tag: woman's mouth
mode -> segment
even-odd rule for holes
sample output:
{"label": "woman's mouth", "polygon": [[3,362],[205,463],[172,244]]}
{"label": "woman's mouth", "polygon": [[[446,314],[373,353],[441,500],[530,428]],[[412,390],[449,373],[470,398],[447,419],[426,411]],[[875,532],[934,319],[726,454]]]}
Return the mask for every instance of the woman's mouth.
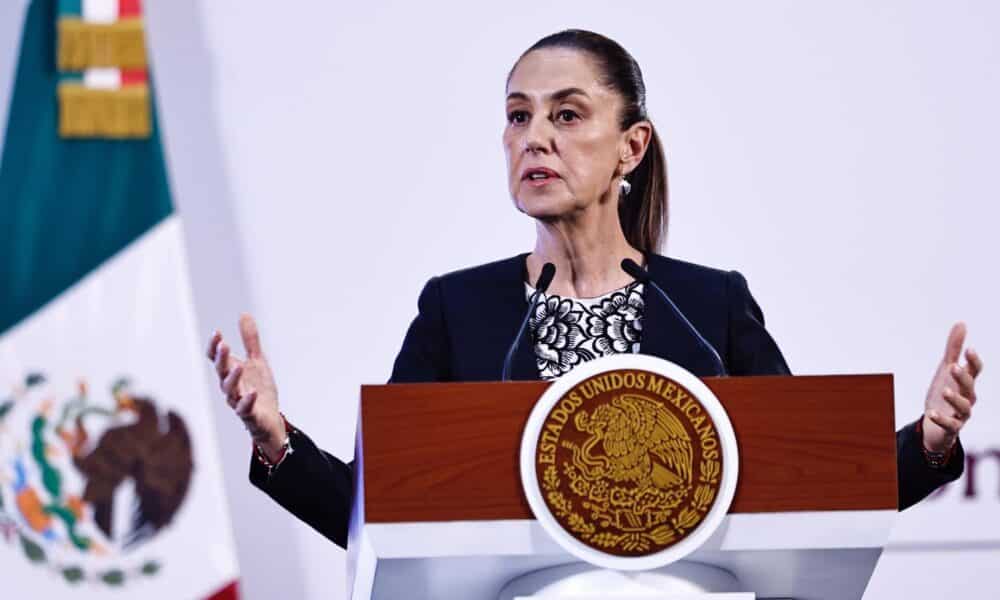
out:
{"label": "woman's mouth", "polygon": [[522,180],[524,180],[533,187],[541,187],[549,184],[561,179],[557,172],[543,167],[536,167],[525,170],[522,176]]}

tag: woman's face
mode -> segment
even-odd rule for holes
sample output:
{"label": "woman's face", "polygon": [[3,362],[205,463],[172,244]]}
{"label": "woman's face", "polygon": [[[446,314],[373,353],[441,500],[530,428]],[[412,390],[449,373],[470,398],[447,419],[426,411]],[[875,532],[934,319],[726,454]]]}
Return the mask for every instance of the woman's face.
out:
{"label": "woman's face", "polygon": [[[619,115],[623,105],[620,96],[600,83],[600,75],[590,55],[573,49],[551,48],[529,52],[516,66],[508,83],[506,105],[507,122],[503,136],[508,169],[509,190],[517,208],[532,217],[545,219],[558,218],[583,210],[604,198],[613,198],[617,204],[617,177],[622,155],[624,136],[619,127]],[[614,187],[615,193],[607,194]]]}

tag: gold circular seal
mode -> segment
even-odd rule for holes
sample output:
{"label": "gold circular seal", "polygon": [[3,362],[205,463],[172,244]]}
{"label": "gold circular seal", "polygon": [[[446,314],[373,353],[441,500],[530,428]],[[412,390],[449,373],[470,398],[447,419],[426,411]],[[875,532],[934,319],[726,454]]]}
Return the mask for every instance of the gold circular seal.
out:
{"label": "gold circular seal", "polygon": [[718,430],[707,410],[684,386],[666,376],[639,369],[623,369],[600,373],[583,380],[563,394],[546,416],[536,443],[535,470],[542,498],[559,525],[577,540],[598,551],[624,557],[648,556],[673,546],[689,535],[708,513],[716,499],[722,481],[723,457]]}

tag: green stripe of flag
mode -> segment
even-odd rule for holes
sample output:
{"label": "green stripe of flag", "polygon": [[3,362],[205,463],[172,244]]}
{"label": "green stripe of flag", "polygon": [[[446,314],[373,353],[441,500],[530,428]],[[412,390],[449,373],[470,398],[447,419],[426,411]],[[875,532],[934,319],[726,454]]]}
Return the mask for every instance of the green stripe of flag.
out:
{"label": "green stripe of flag", "polygon": [[56,10],[66,4],[58,0],[33,0],[27,13],[0,165],[0,334],[28,316],[172,213],[172,209],[163,155],[153,108],[153,131],[150,139],[134,141],[91,140],[61,140],[58,135],[57,73],[55,56],[56,40]]}
{"label": "green stripe of flag", "polygon": [[60,17],[78,17],[82,16],[82,0],[58,0],[58,12]]}

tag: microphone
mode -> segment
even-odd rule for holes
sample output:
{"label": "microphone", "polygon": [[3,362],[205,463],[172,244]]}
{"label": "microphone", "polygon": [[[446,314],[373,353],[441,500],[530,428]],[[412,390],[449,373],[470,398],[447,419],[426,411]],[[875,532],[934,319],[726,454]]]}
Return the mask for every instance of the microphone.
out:
{"label": "microphone", "polygon": [[556,268],[554,264],[547,262],[543,266],[535,285],[536,291],[530,304],[529,308],[522,321],[519,330],[510,347],[504,360],[502,372],[501,381],[509,381],[511,365],[514,354],[517,347],[524,335],[530,318],[535,311],[539,300],[550,285],[556,272]]}
{"label": "microphone", "polygon": [[628,274],[635,279],[654,288],[706,351],[710,354],[717,367],[719,375],[726,377],[727,373],[723,361],[714,347],[708,342],[679,309],[666,292],[650,277],[649,273],[632,260],[627,258],[621,261],[621,268]]}

